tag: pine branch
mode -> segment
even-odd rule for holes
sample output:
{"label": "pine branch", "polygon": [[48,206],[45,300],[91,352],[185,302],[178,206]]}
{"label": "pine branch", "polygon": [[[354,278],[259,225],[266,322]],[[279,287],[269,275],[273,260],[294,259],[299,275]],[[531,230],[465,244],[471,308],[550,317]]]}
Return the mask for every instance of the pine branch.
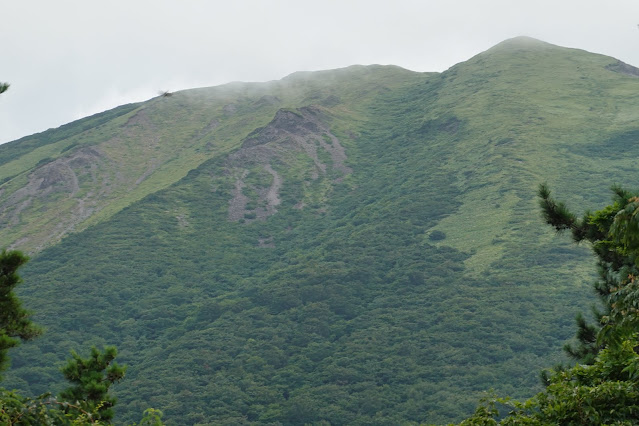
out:
{"label": "pine branch", "polygon": [[566,230],[572,230],[577,227],[577,217],[568,210],[564,203],[556,202],[550,195],[550,191],[546,184],[542,184],[539,186],[538,195],[540,198],[540,205],[542,209],[542,214],[546,222],[553,227],[559,232]]}

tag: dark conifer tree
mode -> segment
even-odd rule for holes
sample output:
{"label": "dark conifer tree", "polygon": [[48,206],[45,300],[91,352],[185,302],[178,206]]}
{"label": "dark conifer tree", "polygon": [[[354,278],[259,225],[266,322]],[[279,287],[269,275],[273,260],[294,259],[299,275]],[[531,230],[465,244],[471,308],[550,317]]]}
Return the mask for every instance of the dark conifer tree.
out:
{"label": "dark conifer tree", "polygon": [[119,381],[124,377],[126,369],[113,361],[117,354],[116,347],[105,347],[102,353],[96,348],[92,347],[90,356],[84,359],[75,352],[72,352],[72,357],[61,370],[67,380],[74,384],[60,394],[61,399],[80,406],[84,411],[97,414],[99,418],[93,420],[110,421],[114,414],[112,407],[116,404],[116,399],[108,393],[110,385]]}
{"label": "dark conifer tree", "polygon": [[621,313],[623,290],[628,290],[628,285],[639,273],[636,260],[639,253],[639,232],[630,232],[639,230],[635,213],[639,205],[636,195],[617,187],[613,187],[614,196],[612,204],[596,212],[586,212],[581,220],[569,211],[565,204],[554,200],[546,185],[541,185],[539,191],[540,202],[544,219],[559,232],[570,231],[575,242],[589,241],[597,257],[598,271],[599,276],[593,288],[601,301],[602,311],[594,309],[596,324],[589,324],[581,313],[577,317],[577,346],[569,344],[563,347],[568,355],[584,364],[591,364],[602,347],[617,334],[613,330],[619,330],[623,323],[627,322],[628,316]]}
{"label": "dark conifer tree", "polygon": [[28,257],[18,251],[9,251],[3,250],[0,254],[0,372],[8,367],[8,357],[7,353],[9,349],[18,345],[21,340],[29,340],[41,334],[42,330],[30,321],[30,312],[23,308],[21,302],[17,297],[14,292],[15,287],[22,281],[17,272],[20,267],[28,261]]}

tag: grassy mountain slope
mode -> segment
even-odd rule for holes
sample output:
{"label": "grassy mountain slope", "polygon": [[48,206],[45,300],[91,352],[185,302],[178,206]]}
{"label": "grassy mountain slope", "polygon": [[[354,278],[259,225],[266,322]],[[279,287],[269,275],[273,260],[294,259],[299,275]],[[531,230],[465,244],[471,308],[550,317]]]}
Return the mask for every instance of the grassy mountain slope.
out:
{"label": "grassy mountain slope", "polygon": [[[447,71],[443,76],[451,82],[443,95],[448,101],[443,108],[464,119],[478,138],[469,138],[458,146],[460,163],[450,166],[451,171],[463,171],[458,182],[466,194],[461,214],[449,216],[439,227],[451,237],[445,242],[463,250],[468,233],[473,233],[475,253],[466,263],[473,268],[483,273],[493,260],[512,251],[523,230],[537,224],[537,217],[526,213],[536,209],[536,200],[530,195],[539,182],[548,181],[559,190],[568,189],[584,199],[571,201],[590,207],[601,201],[601,193],[591,190],[599,184],[610,185],[616,182],[632,182],[627,173],[632,170],[633,159],[639,152],[636,131],[638,117],[637,104],[631,95],[637,86],[637,79],[624,74],[611,72],[608,68],[614,62],[609,58],[571,49],[558,50],[538,41],[524,38],[505,42],[474,58]],[[546,242],[548,234],[535,229],[526,236],[528,241]],[[497,228],[493,225],[495,216],[501,216],[500,222],[509,225]],[[478,181],[474,170],[490,168]],[[533,60],[542,63],[543,71],[533,65]],[[481,205],[481,217],[475,214]]]}
{"label": "grassy mountain slope", "polygon": [[[350,102],[353,106],[371,90],[401,84],[409,76],[415,78],[416,74],[394,67],[371,69],[352,67],[326,76],[298,73],[278,82],[263,84],[235,83],[219,87],[181,92],[169,97],[159,97],[145,103],[128,105],[2,146],[0,150],[0,236],[7,246],[33,253],[54,244],[70,232],[77,232],[103,220],[143,197],[176,182],[204,161],[233,149],[253,130],[268,123],[278,109],[284,106],[293,107],[310,104]],[[350,90],[348,80],[354,75],[361,80],[354,90]],[[351,113],[356,117],[358,105]]]}
{"label": "grassy mountain slope", "polygon": [[[45,336],[16,350],[6,384],[34,393],[42,392],[60,379],[55,368],[70,350],[107,343],[117,344],[129,373],[118,389],[120,419],[130,421],[148,405],[164,410],[169,420],[181,424],[299,424],[324,421],[333,424],[391,424],[452,421],[470,413],[483,389],[524,397],[536,392],[538,370],[561,359],[560,346],[573,335],[573,315],[590,303],[589,277],[592,272],[586,248],[575,248],[542,225],[534,197],[537,185],[544,180],[576,208],[595,208],[606,202],[610,183],[632,185],[639,177],[630,163],[639,142],[639,81],[613,59],[521,38],[509,40],[441,74],[419,74],[393,67],[359,67],[316,73],[298,73],[276,82],[187,91],[145,103],[103,124],[114,131],[105,143],[69,149],[94,149],[114,163],[139,162],[135,172],[122,169],[121,195],[84,220],[85,228],[37,254],[26,269],[22,296],[48,330]],[[158,147],[158,166],[135,186],[149,166],[143,160]],[[5,183],[7,189],[42,170],[42,164]],[[26,207],[23,231],[6,231],[16,239],[32,233]],[[54,161],[72,161],[60,151]]]}

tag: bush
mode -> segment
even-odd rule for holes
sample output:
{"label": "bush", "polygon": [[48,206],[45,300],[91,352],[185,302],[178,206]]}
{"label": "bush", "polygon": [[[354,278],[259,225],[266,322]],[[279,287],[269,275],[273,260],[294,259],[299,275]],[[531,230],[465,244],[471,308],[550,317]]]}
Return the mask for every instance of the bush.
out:
{"label": "bush", "polygon": [[442,240],[446,238],[446,234],[443,232],[438,230],[434,230],[429,236],[429,239],[432,241],[438,241]]}

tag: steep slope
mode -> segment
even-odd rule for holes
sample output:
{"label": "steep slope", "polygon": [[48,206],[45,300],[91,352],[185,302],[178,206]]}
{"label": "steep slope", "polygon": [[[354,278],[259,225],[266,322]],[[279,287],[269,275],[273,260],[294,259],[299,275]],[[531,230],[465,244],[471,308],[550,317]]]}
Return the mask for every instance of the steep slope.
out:
{"label": "steep slope", "polygon": [[[93,224],[37,254],[26,270],[22,296],[48,330],[46,336],[17,350],[7,383],[28,392],[41,393],[58,379],[54,367],[70,350],[107,343],[118,344],[122,362],[129,364],[128,378],[118,386],[120,419],[131,422],[147,405],[162,409],[171,422],[193,424],[299,424],[324,421],[333,424],[391,424],[452,421],[470,413],[481,392],[490,388],[516,396],[529,396],[538,388],[538,370],[560,360],[560,346],[573,335],[573,315],[590,303],[588,252],[558,238],[541,223],[535,199],[536,186],[543,180],[577,208],[594,208],[606,202],[610,183],[630,185],[639,177],[631,162],[639,140],[639,80],[613,59],[521,38],[509,40],[441,74],[419,74],[392,67],[358,67],[318,73],[297,73],[279,82],[194,90],[144,104],[113,119],[121,124],[147,116],[158,134],[191,135],[179,156],[168,154],[181,144],[166,146],[166,159],[150,175],[159,180],[124,203],[105,203],[107,214],[90,216],[82,223]],[[132,163],[144,149],[144,138],[130,138]],[[199,130],[214,127],[215,137],[194,138],[183,123]],[[60,165],[81,163],[59,154]],[[129,179],[139,179],[147,169],[141,166]],[[86,162],[101,155],[86,148]]]}
{"label": "steep slope", "polygon": [[[562,193],[561,197],[575,197],[570,192],[586,198],[570,200],[589,208],[601,202],[601,193],[592,189],[600,185],[609,186],[617,182],[631,182],[633,164],[639,148],[636,130],[639,118],[636,101],[632,95],[637,86],[638,80],[625,74],[609,71],[614,59],[571,49],[560,49],[532,39],[518,38],[503,43],[447,71],[443,76],[449,82],[440,97],[447,102],[441,108],[456,115],[479,137],[467,139],[458,145],[459,161],[448,168],[458,173],[459,187],[466,194],[459,214],[450,216],[437,227],[448,235],[447,244],[463,250],[467,243],[467,236],[472,233],[475,252],[466,264],[479,273],[485,272],[493,260],[514,252],[521,240],[522,232],[526,232],[526,242],[546,243],[550,235],[537,227],[537,217],[528,213],[537,209],[536,200],[531,195],[539,182],[549,181]],[[500,217],[501,227],[494,227],[495,217]]]}
{"label": "steep slope", "polygon": [[[129,105],[4,145],[0,149],[0,237],[6,246],[34,253],[57,242],[70,232],[76,232],[105,219],[145,196],[176,182],[206,160],[236,148],[242,139],[255,129],[268,123],[278,108],[303,106],[310,103],[331,105],[339,109],[339,105],[365,98],[368,91],[401,83],[403,79],[419,75],[396,67],[374,68],[353,67],[323,76],[300,73],[278,82],[255,84],[235,83],[220,87],[175,93],[170,97],[159,97],[145,103]],[[358,85],[347,84],[350,78],[358,79]]]}

